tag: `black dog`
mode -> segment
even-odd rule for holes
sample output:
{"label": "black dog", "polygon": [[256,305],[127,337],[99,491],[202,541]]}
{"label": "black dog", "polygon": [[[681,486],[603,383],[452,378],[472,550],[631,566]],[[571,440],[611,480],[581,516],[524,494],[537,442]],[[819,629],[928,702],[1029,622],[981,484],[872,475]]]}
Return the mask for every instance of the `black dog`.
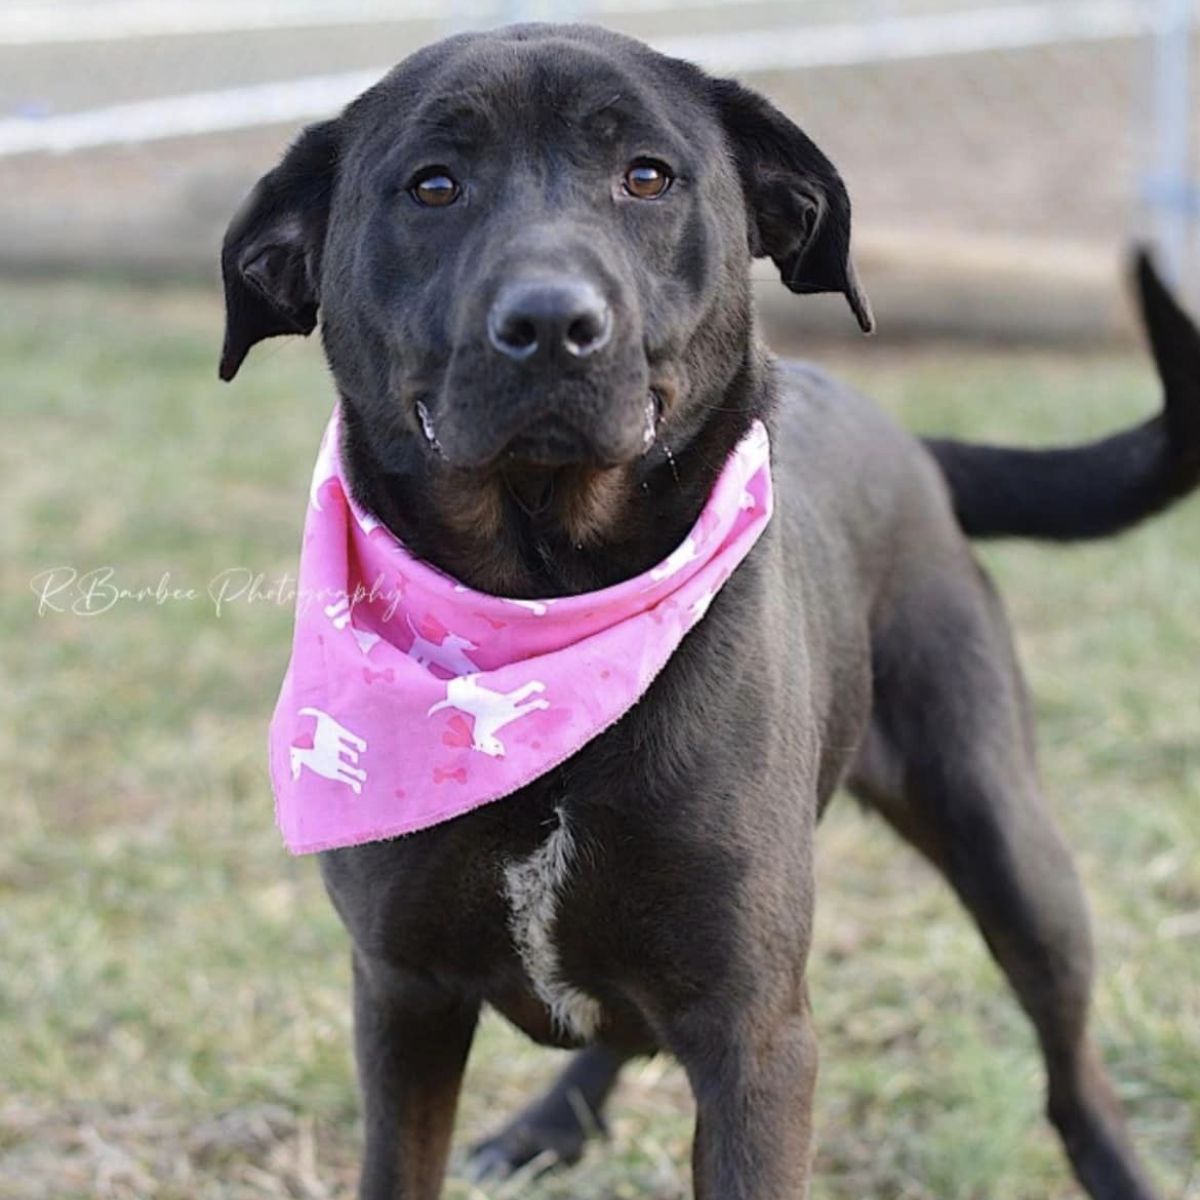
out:
{"label": "black dog", "polygon": [[[1049,1111],[1083,1186],[1096,1199],[1141,1200],[1152,1196],[1086,1027],[1093,962],[1083,896],[1038,787],[1029,711],[1001,605],[965,541],[972,534],[1074,539],[1110,534],[1163,508],[1200,480],[1200,337],[1144,261],[1139,269],[1143,310],[1167,396],[1164,413],[1141,427],[1081,449],[1036,453],[913,440],[865,401],[807,367],[777,364],[757,340],[749,286],[750,260],[769,256],[793,292],[842,292],[865,330],[872,318],[849,261],[850,203],[835,168],[799,129],[758,95],[612,33],[581,27],[529,26],[454,38],[417,53],[333,120],[310,127],[254,192],[228,232],[223,257],[228,323],[220,375],[229,380],[259,339],[313,330],[318,312],[346,427],[345,462],[357,499],[419,555],[475,587],[520,599],[583,592],[626,579],[664,559],[694,521],[722,463],[756,417],[772,428],[778,510],[771,526],[640,703],[617,725],[516,795],[418,835],[323,855],[326,885],[354,941],[356,1043],[367,1121],[363,1197],[433,1200],[441,1187],[460,1077],[484,1001],[537,1039],[562,1045],[592,1040],[552,1093],[476,1153],[480,1170],[508,1169],[547,1148],[570,1160],[583,1140],[577,1100],[598,1112],[623,1059],[663,1049],[682,1060],[697,1101],[695,1194],[715,1200],[779,1200],[807,1196],[816,1048],[804,977],[811,932],[813,839],[819,815],[843,781],[941,869],[973,916],[1037,1029],[1049,1073]],[[508,880],[522,862],[526,886],[541,889],[542,955],[519,952]]]}

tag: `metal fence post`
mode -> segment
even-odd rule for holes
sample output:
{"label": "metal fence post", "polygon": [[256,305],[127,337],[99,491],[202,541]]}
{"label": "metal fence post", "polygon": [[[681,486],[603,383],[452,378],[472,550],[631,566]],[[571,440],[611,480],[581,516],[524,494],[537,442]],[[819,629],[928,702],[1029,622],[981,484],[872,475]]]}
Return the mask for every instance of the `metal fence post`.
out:
{"label": "metal fence post", "polygon": [[1147,193],[1155,218],[1155,230],[1164,258],[1164,267],[1175,282],[1188,279],[1194,266],[1192,236],[1200,208],[1200,192],[1194,184],[1192,166],[1192,94],[1191,65],[1194,9],[1192,0],[1155,0],[1153,74],[1154,166]]}

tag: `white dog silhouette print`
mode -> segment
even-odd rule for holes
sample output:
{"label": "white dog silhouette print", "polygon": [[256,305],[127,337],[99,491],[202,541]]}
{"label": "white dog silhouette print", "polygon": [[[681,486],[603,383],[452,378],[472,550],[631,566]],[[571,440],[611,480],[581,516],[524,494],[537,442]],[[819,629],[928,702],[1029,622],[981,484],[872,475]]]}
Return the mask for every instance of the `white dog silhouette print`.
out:
{"label": "white dog silhouette print", "polygon": [[356,509],[352,509],[354,517],[362,532],[369,537],[375,530],[383,528],[382,524],[370,513]]}
{"label": "white dog silhouette print", "polygon": [[694,625],[704,618],[716,594],[717,588],[713,587],[701,593],[691,604],[688,610],[692,619],[690,624]]}
{"label": "white dog silhouette print", "polygon": [[[554,599],[540,600],[515,599],[504,597],[500,597],[503,603],[523,608],[540,617],[546,615]],[[464,593],[470,590],[465,585],[457,584],[454,589],[458,593]]]}
{"label": "white dog silhouette print", "polygon": [[299,715],[315,717],[316,724],[311,747],[290,746],[291,773],[294,780],[298,780],[303,767],[325,778],[347,784],[356,795],[361,794],[362,785],[366,780],[366,771],[356,766],[361,753],[367,749],[367,742],[343,726],[328,713],[313,707],[299,709]]}
{"label": "white dog silhouette print", "polygon": [[419,665],[425,667],[435,666],[454,676],[459,676],[478,671],[479,665],[467,656],[466,651],[479,649],[474,643],[458,635],[447,631],[439,643],[425,637],[406,613],[406,618],[414,639],[406,653]]}
{"label": "white dog silhouette print", "polygon": [[657,582],[674,575],[685,566],[696,559],[699,553],[697,541],[693,535],[689,535],[661,564],[653,568],[650,573],[651,579]]}
{"label": "white dog silhouette print", "polygon": [[447,698],[431,706],[427,716],[447,708],[454,708],[474,718],[472,748],[493,758],[505,755],[505,746],[496,735],[497,731],[530,712],[548,709],[549,703],[545,698],[529,699],[545,690],[544,682],[532,681],[513,691],[505,693],[492,690],[480,685],[478,674],[470,674],[447,681]]}
{"label": "white dog silhouette print", "polygon": [[324,608],[324,612],[335,628],[340,631],[349,627],[363,655],[369,655],[374,646],[381,640],[380,636],[370,631],[361,629],[353,623],[351,606],[348,598],[344,598]]}
{"label": "white dog silhouette print", "polygon": [[524,608],[531,612],[538,617],[545,616],[552,601],[548,600],[531,600],[503,598],[504,602],[514,606]]}

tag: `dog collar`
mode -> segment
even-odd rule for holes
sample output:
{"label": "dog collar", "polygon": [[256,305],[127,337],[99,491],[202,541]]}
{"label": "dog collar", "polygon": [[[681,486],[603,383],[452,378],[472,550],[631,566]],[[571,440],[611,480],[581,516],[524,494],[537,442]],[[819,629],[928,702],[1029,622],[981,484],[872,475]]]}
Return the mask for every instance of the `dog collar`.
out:
{"label": "dog collar", "polygon": [[301,854],[399,836],[447,821],[515,791],[565,760],[623,716],[640,698],[760,536],[772,512],[767,429],[757,421],[728,459],[693,529],[664,561],[635,578],[594,592],[540,600],[509,599],[475,591],[416,558],[389,530],[354,503],[342,472],[336,409],[323,438],[312,481],[301,552],[292,654],[271,724],[269,750],[277,820],[288,849]]}

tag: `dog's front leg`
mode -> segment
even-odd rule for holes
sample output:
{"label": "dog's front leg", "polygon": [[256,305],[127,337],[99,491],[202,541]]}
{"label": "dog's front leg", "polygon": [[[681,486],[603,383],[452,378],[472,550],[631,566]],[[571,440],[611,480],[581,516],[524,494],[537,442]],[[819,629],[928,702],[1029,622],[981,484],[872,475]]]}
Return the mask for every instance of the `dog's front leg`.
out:
{"label": "dog's front leg", "polygon": [[359,1194],[362,1200],[436,1200],[441,1192],[462,1075],[478,1017],[479,1003],[454,996],[357,953],[354,957],[355,1048],[364,1107],[366,1149]]}
{"label": "dog's front leg", "polygon": [[693,1155],[695,1200],[807,1200],[811,1168],[811,1109],[817,1069],[816,1043],[806,1001],[790,1012],[748,1014],[729,1020],[702,1021],[689,1031],[679,1051],[696,1097],[697,1116]]}

